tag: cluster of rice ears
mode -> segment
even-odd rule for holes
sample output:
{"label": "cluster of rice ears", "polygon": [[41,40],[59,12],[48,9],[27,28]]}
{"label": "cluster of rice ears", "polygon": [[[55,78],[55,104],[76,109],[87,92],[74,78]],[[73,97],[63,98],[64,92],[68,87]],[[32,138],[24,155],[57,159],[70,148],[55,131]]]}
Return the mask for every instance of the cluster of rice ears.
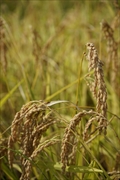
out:
{"label": "cluster of rice ears", "polygon": [[[58,19],[54,19],[61,22],[53,27],[52,20],[45,23],[50,33],[44,32],[44,27],[41,27],[41,34],[36,30],[37,26],[30,25],[25,31],[19,44],[12,33],[12,29],[6,19],[0,16],[0,32],[1,40],[0,44],[1,54],[1,97],[1,102],[0,106],[1,110],[0,143],[0,179],[27,180],[37,179],[48,180],[66,180],[109,179],[120,179],[120,118],[119,114],[120,84],[119,82],[120,78],[120,40],[118,40],[118,29],[120,25],[120,9],[119,4],[115,0],[116,13],[110,25],[106,20],[101,21],[100,38],[100,43],[94,40],[94,37],[90,38],[92,31],[89,25],[89,32],[84,41],[91,38],[93,42],[89,42],[85,44],[77,41],[79,34],[70,38],[71,32],[67,29],[78,27],[78,21],[74,17],[79,13],[79,8],[67,11],[67,15],[60,21],[60,17],[58,10]],[[52,2],[51,6],[54,12],[58,6],[57,2]],[[84,47],[79,50],[80,45]],[[108,2],[107,7],[111,8]],[[97,46],[99,43],[99,53]],[[52,18],[54,14],[51,12]],[[68,35],[68,39],[64,38]]]}

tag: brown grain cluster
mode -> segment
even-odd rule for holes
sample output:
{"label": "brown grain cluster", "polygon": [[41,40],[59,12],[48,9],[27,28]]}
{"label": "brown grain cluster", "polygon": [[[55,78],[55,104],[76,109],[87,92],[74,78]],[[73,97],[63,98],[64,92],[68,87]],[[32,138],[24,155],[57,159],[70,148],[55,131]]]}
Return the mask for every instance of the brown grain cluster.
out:
{"label": "brown grain cluster", "polygon": [[[86,44],[88,51],[87,57],[89,64],[89,71],[93,70],[94,72],[94,73],[91,78],[91,74],[90,76],[89,74],[87,78],[86,76],[87,83],[96,100],[96,112],[101,113],[101,116],[102,114],[104,118],[98,118],[99,124],[100,126],[104,126],[101,128],[105,130],[104,131],[106,134],[106,130],[107,122],[105,121],[107,110],[107,92],[105,83],[104,79],[103,68],[103,64],[99,58],[98,59],[98,54],[96,49],[94,45],[91,43],[87,43],[87,46]],[[90,77],[92,80],[92,82],[90,81],[89,80]],[[88,81],[87,79],[88,78]]]}
{"label": "brown grain cluster", "polygon": [[[19,150],[21,163],[22,173],[20,179],[21,180],[25,179],[28,180],[30,179],[31,167],[31,163],[34,158],[45,148],[50,146],[56,143],[56,140],[54,139],[50,141],[46,141],[43,143],[41,139],[42,136],[45,131],[52,125],[57,121],[54,117],[53,113],[50,110],[46,105],[46,104],[40,101],[34,101],[28,103],[22,107],[20,111],[16,114],[11,127],[11,134],[8,141],[8,158],[10,167],[11,169],[15,158],[15,154],[14,150],[16,143],[18,147],[19,145]],[[46,111],[49,111],[46,115],[45,114]]]}
{"label": "brown grain cluster", "polygon": [[66,167],[72,164],[73,166],[73,163],[76,163],[71,160],[74,159],[75,153],[75,151],[76,139],[75,141],[76,133],[77,130],[76,129],[77,126],[80,122],[82,117],[89,114],[93,114],[93,112],[91,111],[82,111],[84,112],[80,112],[73,117],[70,121],[70,123],[66,129],[65,130],[64,136],[62,142],[61,158],[61,161],[63,165],[62,168],[63,172],[65,172]]}
{"label": "brown grain cluster", "polygon": [[120,24],[120,11],[119,11],[116,17],[114,22],[110,26],[104,19],[101,24],[102,26],[102,30],[104,34],[105,38],[107,42],[107,52],[108,56],[106,61],[106,65],[107,73],[109,76],[108,78],[110,79],[110,83],[111,83],[114,89],[118,96],[119,95],[120,95],[118,91],[118,86],[120,74],[119,71],[120,64],[118,58],[118,54],[119,42],[116,41],[114,37],[114,36],[116,29]]}
{"label": "brown grain cluster", "polygon": [[[65,174],[66,168],[67,166],[74,165],[76,161],[75,156],[76,158],[76,153],[78,137],[77,134],[80,134],[78,133],[78,129],[77,127],[82,119],[83,118],[87,116],[91,116],[90,117],[85,127],[83,134],[83,140],[88,140],[92,134],[94,134],[98,129],[100,133],[102,128],[103,130],[104,126],[105,125],[99,125],[99,124],[95,127],[94,131],[90,132],[88,130],[94,121],[98,122],[99,119],[101,119],[105,121],[107,121],[105,117],[103,115],[92,110],[88,111],[84,110],[81,112],[80,112],[73,117],[70,121],[70,123],[66,129],[65,130],[64,136],[62,140],[61,155],[62,169]],[[68,172],[67,175],[69,174]],[[80,139],[80,136],[79,137]]]}
{"label": "brown grain cluster", "polygon": [[5,24],[6,24],[5,20],[1,17],[0,18],[0,64],[2,68],[0,69],[3,70],[4,73],[6,73],[7,67],[7,58],[6,54],[7,50],[6,39],[6,33]]}

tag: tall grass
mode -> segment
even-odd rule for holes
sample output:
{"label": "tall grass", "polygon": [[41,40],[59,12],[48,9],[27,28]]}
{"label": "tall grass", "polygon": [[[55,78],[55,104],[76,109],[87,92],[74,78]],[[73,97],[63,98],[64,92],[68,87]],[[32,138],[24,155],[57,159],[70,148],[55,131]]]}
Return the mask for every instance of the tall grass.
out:
{"label": "tall grass", "polygon": [[2,16],[0,17],[1,41],[0,47],[1,51],[1,69],[0,73],[1,85],[1,101],[0,105],[1,109],[0,124],[0,178],[3,179],[27,180],[32,179],[52,180],[63,179],[79,180],[96,179],[120,179],[120,118],[120,75],[119,71],[120,67],[120,37],[119,32],[120,20],[120,5],[118,1],[105,1],[69,1],[27,1],[23,1],[14,3],[5,1],[1,3]]}

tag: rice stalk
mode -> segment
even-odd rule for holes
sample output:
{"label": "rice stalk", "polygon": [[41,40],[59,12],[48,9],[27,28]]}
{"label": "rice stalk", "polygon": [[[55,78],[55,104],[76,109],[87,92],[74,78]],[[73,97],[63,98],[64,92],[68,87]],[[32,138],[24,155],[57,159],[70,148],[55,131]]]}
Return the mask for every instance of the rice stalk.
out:
{"label": "rice stalk", "polygon": [[[44,145],[40,145],[42,136],[44,132],[46,132],[48,128],[57,122],[52,111],[48,108],[44,102],[40,101],[34,101],[28,103],[22,107],[20,111],[16,113],[15,117],[12,123],[11,130],[11,134],[8,141],[8,159],[10,167],[11,168],[12,168],[15,157],[15,153],[11,150],[14,149],[16,143],[19,147],[19,151],[21,151],[22,155],[20,159],[21,163],[22,173],[20,179],[21,180],[25,179],[28,180],[30,179],[31,169],[32,171],[32,166],[31,164],[33,159],[45,148],[57,143],[57,141],[56,140],[52,140],[48,142],[47,141]],[[45,111],[49,111],[49,113],[45,115]]]}
{"label": "rice stalk", "polygon": [[2,71],[3,69],[3,71],[5,75],[7,70],[7,66],[8,62],[7,64],[7,58],[6,54],[7,52],[6,37],[6,33],[5,24],[6,24],[5,20],[1,17],[0,18],[0,64]]}
{"label": "rice stalk", "polygon": [[88,85],[96,100],[96,112],[101,113],[101,116],[102,114],[104,118],[101,118],[97,117],[98,122],[101,127],[100,131],[102,131],[103,130],[106,135],[107,120],[106,122],[107,114],[107,94],[106,85],[104,79],[103,69],[103,64],[99,58],[98,55],[97,51],[95,47],[92,43],[87,43],[88,54],[86,55],[89,63],[89,71],[93,70],[94,72],[94,74],[92,76],[92,82],[87,79],[87,78],[91,78],[91,75],[86,76],[87,83],[87,85]]}
{"label": "rice stalk", "polygon": [[[93,119],[89,120],[90,122],[94,119],[95,121],[96,117],[103,118],[103,116],[102,115],[95,112],[93,110],[87,111],[83,110],[85,111],[80,112],[73,117],[70,121],[70,124],[68,126],[65,130],[62,142],[61,153],[61,155],[62,169],[65,174],[65,171],[66,167],[74,164],[72,160],[71,162],[71,160],[76,158],[72,158],[75,156],[75,153],[72,152],[75,152],[76,146],[75,148],[76,144],[76,139],[77,127],[80,122],[82,118],[88,115],[92,115],[92,116],[94,115],[95,117]],[[87,133],[86,133],[88,125],[87,125],[85,130],[83,134],[83,138],[86,139]],[[101,128],[100,126],[99,128]]]}
{"label": "rice stalk", "polygon": [[[118,96],[120,96],[118,88],[120,74],[119,71],[120,65],[118,57],[119,42],[116,41],[114,37],[114,33],[117,27],[118,25],[119,27],[120,21],[120,13],[119,11],[114,22],[112,26],[112,28],[104,19],[101,24],[103,33],[104,33],[105,38],[107,42],[107,51],[108,55],[106,63],[107,74],[109,75],[108,78],[110,78],[110,82]],[[111,71],[108,70],[111,69]]]}

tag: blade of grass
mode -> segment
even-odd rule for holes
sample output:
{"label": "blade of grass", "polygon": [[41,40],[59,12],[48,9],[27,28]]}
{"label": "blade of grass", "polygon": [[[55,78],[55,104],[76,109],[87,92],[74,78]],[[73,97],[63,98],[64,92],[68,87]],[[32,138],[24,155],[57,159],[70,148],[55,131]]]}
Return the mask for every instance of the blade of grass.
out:
{"label": "blade of grass", "polygon": [[83,141],[81,139],[80,141],[83,146],[87,151],[93,159],[103,172],[107,179],[110,180],[111,180],[111,179],[107,173],[104,169],[99,162],[92,153],[91,150],[90,150],[85,142],[81,142]]}
{"label": "blade of grass", "polygon": [[[79,67],[78,80],[77,88],[76,99],[76,105],[80,104],[79,103],[80,98],[79,95],[80,87],[80,83],[81,77],[80,79],[82,71],[82,66],[84,55],[84,54],[83,52],[82,58],[80,62]],[[79,97],[79,98],[78,99],[78,97]]]}
{"label": "blade of grass", "polygon": [[[87,173],[95,173],[93,172],[99,173],[103,173],[103,171],[99,169],[85,166],[67,166],[66,169],[66,171],[74,172],[78,173],[76,172]],[[62,163],[56,163],[54,166],[55,169],[62,171]]]}
{"label": "blade of grass", "polygon": [[11,91],[7,93],[7,95],[3,98],[2,99],[0,102],[0,109],[12,95],[20,85],[22,83],[23,83],[24,80],[22,79]]}
{"label": "blade of grass", "polygon": [[16,180],[18,179],[13,173],[11,170],[12,169],[7,168],[9,167],[3,163],[1,163],[1,167],[7,178],[13,180],[13,179]]}
{"label": "blade of grass", "polygon": [[92,70],[91,72],[82,77],[77,79],[71,83],[64,87],[59,90],[53,94],[49,96],[44,100],[49,101],[56,96],[65,90],[69,88],[75,84],[79,81],[83,80],[85,77],[86,76],[89,74],[92,74],[93,72]]}

